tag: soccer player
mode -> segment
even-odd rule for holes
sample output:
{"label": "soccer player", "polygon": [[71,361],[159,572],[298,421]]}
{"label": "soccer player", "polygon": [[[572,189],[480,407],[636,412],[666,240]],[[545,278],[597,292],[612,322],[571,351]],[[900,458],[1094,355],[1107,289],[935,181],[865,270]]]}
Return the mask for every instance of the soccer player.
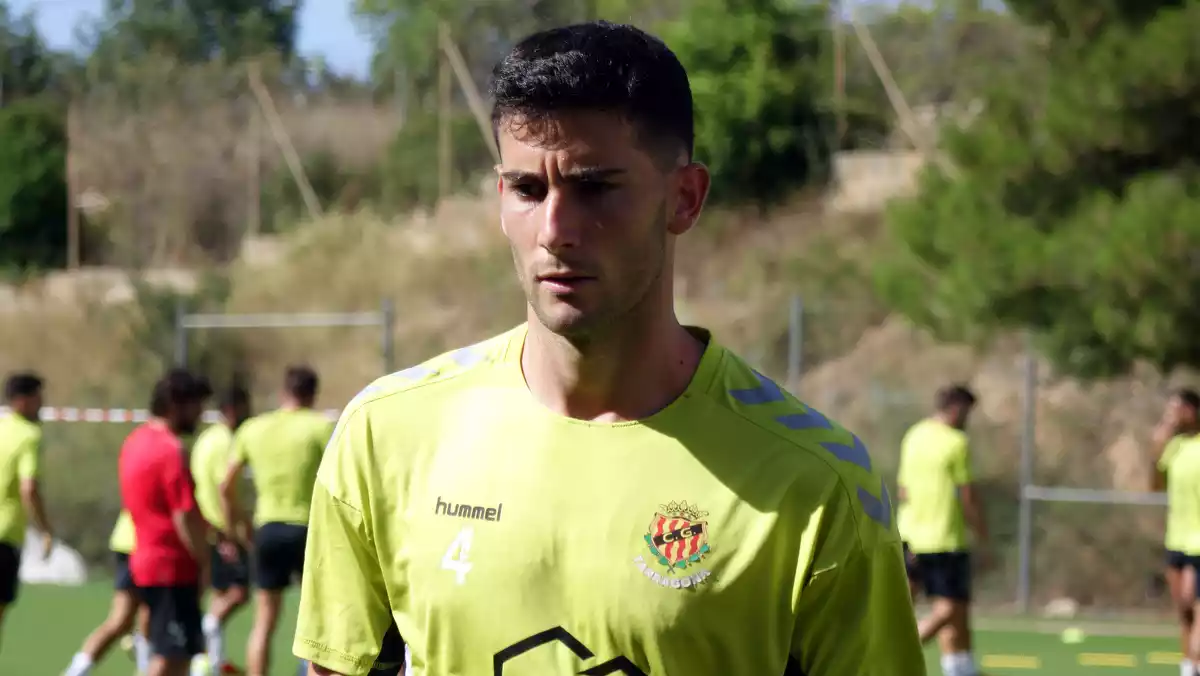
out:
{"label": "soccer player", "polygon": [[152,652],[147,676],[187,676],[193,656],[204,652],[200,600],[210,578],[210,553],[207,540],[207,527],[196,506],[194,489],[180,437],[194,435],[211,389],[205,380],[182,369],[171,369],[155,384],[151,399],[151,420],[137,427],[124,441],[119,458],[119,473],[122,501],[133,522],[136,543],[129,560],[132,579],[149,613],[147,636]]}
{"label": "soccer player", "polygon": [[244,469],[249,466],[257,496],[254,518],[255,581],[256,587],[255,619],[247,647],[247,671],[252,676],[265,676],[269,671],[270,643],[278,621],[283,593],[303,568],[310,507],[317,468],[332,432],[332,423],[321,413],[314,409],[319,383],[317,374],[308,366],[291,366],[286,371],[281,406],[277,410],[250,419],[238,430],[233,441],[233,458],[222,483],[222,495],[224,499],[226,537],[232,541],[245,536],[235,531],[234,526],[242,520],[237,485]]}
{"label": "soccer player", "polygon": [[[1194,623],[1195,577],[1191,568],[1187,564],[1187,557],[1182,551],[1182,541],[1189,529],[1200,529],[1200,515],[1184,511],[1169,499],[1165,537],[1166,557],[1165,579],[1180,622],[1182,651],[1185,656],[1189,654],[1188,646]],[[1178,390],[1170,397],[1160,420],[1152,434],[1156,466],[1152,474],[1152,490],[1159,491],[1166,489],[1172,463],[1185,442],[1196,437],[1200,430],[1197,413],[1200,408],[1200,394],[1187,388]],[[1181,675],[1192,676],[1194,665],[1186,656],[1181,663]]]}
{"label": "soccer player", "polygon": [[980,562],[986,566],[988,534],[981,502],[974,486],[968,438],[964,430],[977,398],[964,385],[952,385],[939,390],[936,396],[936,413],[910,428],[902,440],[898,482],[901,502],[898,512],[898,523],[901,536],[911,554],[909,572],[915,587],[920,587],[932,601],[932,611],[918,624],[920,640],[924,643],[937,636],[940,644],[942,671],[947,676],[973,676],[978,673],[972,653],[969,607],[971,595],[971,558],[966,527],[968,523],[975,534],[974,546]]}
{"label": "soccer player", "polygon": [[140,604],[137,588],[133,581],[129,567],[129,558],[135,546],[134,526],[128,512],[122,509],[110,537],[109,547],[115,558],[114,592],[108,616],[85,640],[80,650],[73,658],[63,676],[88,676],[96,663],[100,662],[115,642],[132,631],[133,652],[138,674],[144,674],[149,669],[150,649],[145,636],[147,619],[145,607]]}
{"label": "soccer player", "polygon": [[43,381],[37,374],[27,372],[10,375],[6,380],[4,394],[10,412],[0,417],[0,626],[8,608],[16,601],[18,595],[20,562],[28,520],[42,533],[42,557],[49,559],[53,546],[53,533],[46,515],[38,483],[42,436],[39,414],[42,403]]}
{"label": "soccer player", "polygon": [[193,444],[190,464],[196,492],[196,500],[202,516],[211,525],[212,596],[206,613],[201,621],[206,640],[208,661],[215,674],[237,674],[241,671],[225,660],[223,628],[229,619],[248,600],[249,562],[246,548],[239,543],[247,540],[248,524],[236,525],[234,529],[242,533],[241,539],[231,540],[225,537],[226,525],[221,495],[221,484],[231,461],[233,434],[250,415],[250,396],[245,388],[234,385],[224,392],[219,402],[220,421],[205,428]]}
{"label": "soccer player", "polygon": [[294,652],[312,663],[310,674],[367,675],[382,649],[395,650],[384,636],[395,622],[414,674],[805,674],[809,676],[915,676],[925,673],[889,494],[858,438],[779,388],[701,328],[680,325],[672,303],[676,242],[697,222],[709,190],[709,171],[693,159],[693,104],[687,72],[663,42],[634,27],[594,22],[539,32],[519,43],[493,71],[492,118],[499,145],[500,226],[510,243],[521,288],[527,297],[527,322],[504,334],[375,382],[348,405],[321,464],[313,500]]}

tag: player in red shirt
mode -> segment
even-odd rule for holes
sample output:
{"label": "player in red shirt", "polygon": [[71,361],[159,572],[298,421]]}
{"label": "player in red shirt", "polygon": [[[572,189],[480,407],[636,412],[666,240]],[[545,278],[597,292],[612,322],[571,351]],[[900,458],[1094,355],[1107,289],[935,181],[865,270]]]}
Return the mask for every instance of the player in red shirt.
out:
{"label": "player in red shirt", "polygon": [[207,381],[182,369],[173,369],[155,384],[150,407],[152,419],[136,428],[125,440],[119,457],[119,476],[122,501],[133,522],[136,544],[129,561],[131,575],[149,612],[148,638],[153,654],[147,676],[187,676],[193,656],[204,652],[200,601],[209,577],[209,553],[205,524],[195,503],[193,483],[180,437],[194,433],[201,418],[204,402],[212,393]]}

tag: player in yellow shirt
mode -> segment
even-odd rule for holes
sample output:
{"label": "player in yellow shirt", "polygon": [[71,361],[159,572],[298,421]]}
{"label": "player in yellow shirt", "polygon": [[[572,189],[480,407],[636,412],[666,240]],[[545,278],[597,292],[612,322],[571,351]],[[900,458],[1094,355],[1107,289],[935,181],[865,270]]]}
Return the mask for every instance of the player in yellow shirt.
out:
{"label": "player in yellow shirt", "polygon": [[4,393],[9,412],[0,414],[0,626],[6,614],[6,609],[16,601],[18,595],[20,560],[29,519],[42,534],[42,556],[48,559],[53,545],[53,536],[44,508],[38,483],[42,436],[39,414],[42,405],[43,381],[34,373],[16,373],[7,378]]}
{"label": "player in yellow shirt", "polygon": [[310,674],[395,673],[400,649],[388,636],[407,641],[410,676],[473,674],[803,674],[814,676],[913,676],[925,674],[890,497],[860,440],[750,368],[703,329],[680,325],[674,312],[672,283],[675,240],[696,223],[708,192],[709,171],[693,159],[692,101],[686,72],[663,42],[635,28],[598,22],[545,31],[523,40],[495,69],[491,95],[500,151],[500,217],[528,303],[527,322],[513,331],[375,382],[347,406],[321,465],[314,494],[294,653],[311,662]]}
{"label": "player in yellow shirt", "polygon": [[226,537],[233,541],[241,537],[235,527],[242,519],[237,490],[238,481],[244,469],[250,467],[256,495],[254,517],[255,583],[257,587],[255,618],[247,649],[247,671],[252,676],[264,676],[269,672],[270,642],[277,624],[283,593],[303,568],[310,508],[316,474],[325,447],[331,436],[333,425],[322,413],[314,410],[319,384],[317,374],[306,365],[287,368],[280,409],[247,420],[234,435],[232,458],[222,485],[225,513]]}
{"label": "player in yellow shirt", "polygon": [[[1171,507],[1177,537],[1175,543],[1186,558],[1186,565],[1194,576],[1200,563],[1200,437],[1194,435],[1185,439],[1179,444],[1166,475],[1168,500]],[[1192,665],[1181,665],[1181,675],[1198,676],[1196,665],[1200,665],[1200,623],[1193,623],[1193,630],[1185,654]],[[1194,608],[1200,602],[1194,590],[1192,603]]]}
{"label": "player in yellow shirt", "polygon": [[898,515],[899,530],[908,551],[910,579],[915,589],[920,586],[932,601],[932,611],[918,624],[920,639],[924,643],[936,636],[940,641],[942,672],[947,676],[974,676],[978,673],[973,656],[970,623],[971,573],[972,562],[967,531],[968,523],[975,534],[974,549],[982,564],[986,566],[988,534],[982,505],[975,488],[968,439],[964,430],[977,398],[966,386],[952,385],[937,392],[935,414],[913,426],[902,439],[898,482],[901,494]]}
{"label": "player in yellow shirt", "polygon": [[241,671],[226,661],[223,630],[228,620],[248,601],[249,572],[249,557],[245,546],[239,543],[248,541],[249,523],[235,524],[232,530],[240,533],[239,539],[229,539],[224,535],[228,529],[221,497],[221,487],[231,463],[234,433],[250,415],[250,398],[246,388],[235,385],[224,392],[218,404],[221,420],[203,429],[193,445],[190,456],[190,467],[195,487],[196,501],[202,516],[211,526],[212,563],[211,582],[213,593],[202,621],[206,644],[206,659],[216,674],[237,674]]}
{"label": "player in yellow shirt", "polygon": [[139,601],[137,588],[129,569],[129,557],[136,545],[133,524],[128,512],[121,510],[109,539],[109,546],[114,562],[114,591],[108,615],[105,619],[85,640],[80,650],[73,658],[63,676],[89,676],[95,664],[99,663],[115,643],[124,636],[132,632],[132,645],[138,674],[147,673],[150,659],[150,647],[145,638],[145,629],[148,618],[146,609]]}
{"label": "player in yellow shirt", "polygon": [[[1190,676],[1194,668],[1191,660],[1186,657],[1194,623],[1195,577],[1182,550],[1183,526],[1190,517],[1180,512],[1179,506],[1168,500],[1167,519],[1164,542],[1166,550],[1165,577],[1172,600],[1176,608],[1181,634],[1181,649],[1185,657],[1181,663],[1181,673]],[[1152,490],[1161,491],[1166,488],[1171,466],[1183,443],[1200,433],[1197,414],[1200,409],[1200,394],[1187,388],[1176,391],[1169,399],[1162,416],[1152,435],[1156,465],[1152,474]]]}

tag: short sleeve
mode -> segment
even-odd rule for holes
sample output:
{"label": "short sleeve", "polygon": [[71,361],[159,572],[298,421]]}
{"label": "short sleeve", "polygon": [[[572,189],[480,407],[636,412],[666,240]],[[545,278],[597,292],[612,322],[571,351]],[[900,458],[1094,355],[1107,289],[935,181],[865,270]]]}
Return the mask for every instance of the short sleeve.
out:
{"label": "short sleeve", "polygon": [[[802,673],[809,676],[926,676],[925,661],[919,641],[900,542],[888,526],[872,522],[856,508],[852,498],[846,496],[832,501],[824,518],[830,521],[813,573],[800,592],[791,653]],[[880,531],[878,538],[860,536],[859,526]]]}
{"label": "short sleeve", "polygon": [[244,463],[249,461],[247,450],[247,438],[252,428],[252,423],[245,423],[234,434],[230,445],[229,454],[229,463],[240,462]]}
{"label": "short sleeve", "polygon": [[1157,467],[1160,472],[1167,472],[1171,464],[1177,455],[1179,450],[1182,445],[1183,437],[1177,435],[1167,443],[1157,463]]}
{"label": "short sleeve", "polygon": [[40,470],[41,438],[40,434],[31,435],[29,439],[20,449],[16,467],[18,479],[25,480],[36,479],[39,475]]}
{"label": "short sleeve", "polygon": [[319,468],[312,499],[297,625],[293,649],[296,656],[346,676],[363,676],[369,673],[384,646],[386,636],[394,631],[391,610],[370,526],[366,481],[369,474],[363,457],[369,452],[370,432],[364,416],[351,411],[329,444]]}
{"label": "short sleeve", "polygon": [[971,457],[969,444],[964,435],[962,439],[956,443],[950,458],[950,474],[952,479],[956,485],[960,486],[968,484],[973,481],[973,475]]}
{"label": "short sleeve", "polygon": [[163,477],[166,500],[171,513],[189,512],[196,508],[193,480],[183,452],[179,451],[163,464]]}

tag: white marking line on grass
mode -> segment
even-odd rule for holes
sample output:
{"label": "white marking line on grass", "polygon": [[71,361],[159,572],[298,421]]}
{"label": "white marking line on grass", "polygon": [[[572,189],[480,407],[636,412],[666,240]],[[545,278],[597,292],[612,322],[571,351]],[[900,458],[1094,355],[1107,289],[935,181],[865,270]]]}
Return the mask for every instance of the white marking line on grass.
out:
{"label": "white marking line on grass", "polygon": [[1152,652],[1147,654],[1146,660],[1148,664],[1157,665],[1177,665],[1182,661],[1183,655],[1178,652]]}
{"label": "white marking line on grass", "polygon": [[1107,667],[1137,667],[1137,657],[1131,654],[1109,653],[1081,653],[1078,657],[1078,663],[1084,666]]}
{"label": "white marking line on grass", "polygon": [[998,654],[994,655],[984,655],[981,659],[981,667],[986,668],[1017,669],[1036,669],[1040,668],[1040,661],[1038,657],[1027,655],[1007,655]]}

